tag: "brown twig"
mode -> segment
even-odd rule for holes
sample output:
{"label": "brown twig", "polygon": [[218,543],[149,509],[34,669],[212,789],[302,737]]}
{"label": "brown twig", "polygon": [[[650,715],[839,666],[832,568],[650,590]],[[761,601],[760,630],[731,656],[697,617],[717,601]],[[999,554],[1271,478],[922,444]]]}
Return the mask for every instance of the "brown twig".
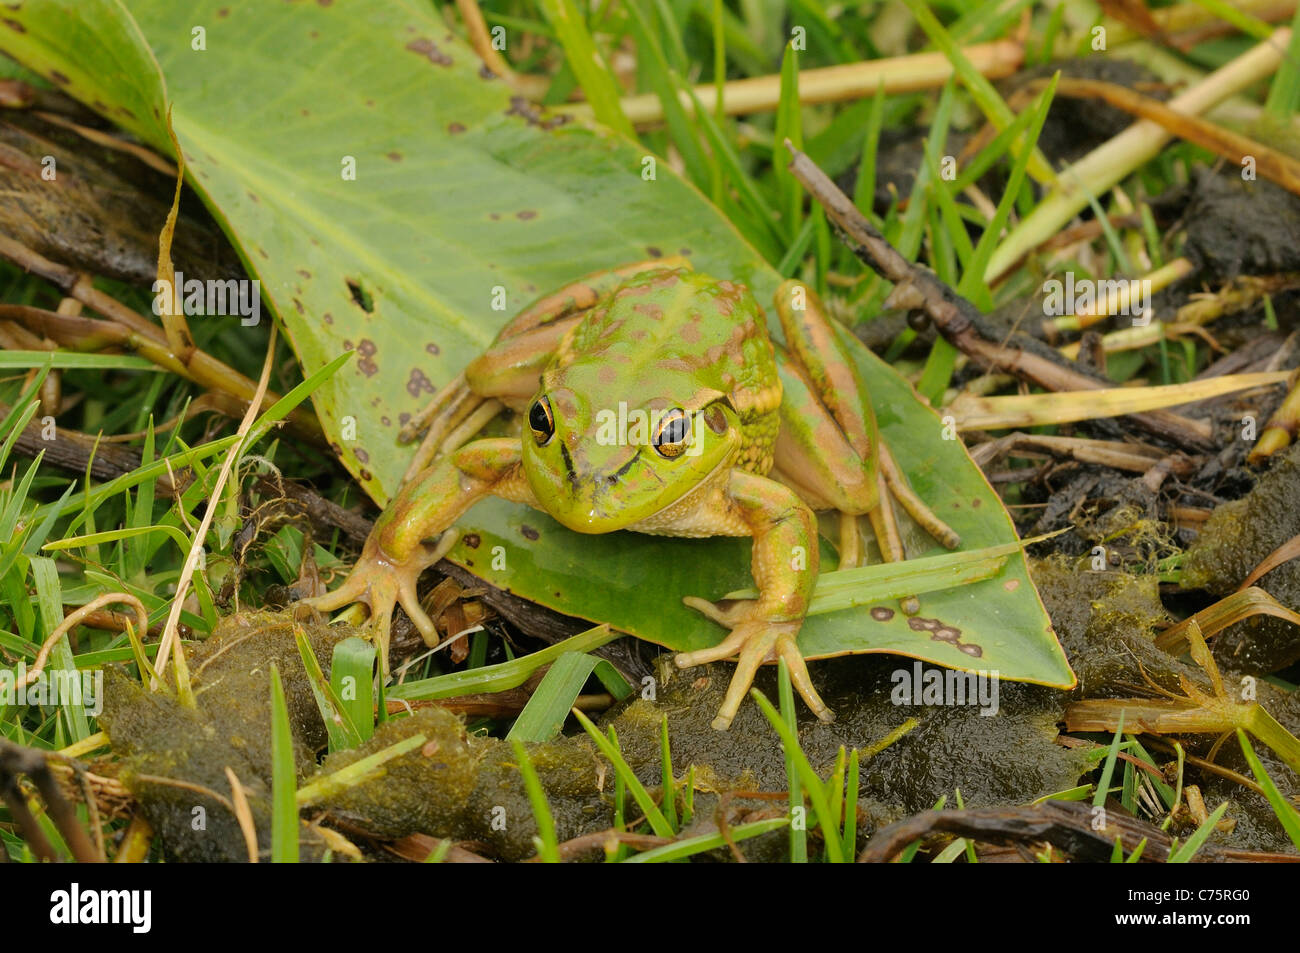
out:
{"label": "brown twig", "polygon": [[148,615],[139,599],[129,593],[113,592],[101,595],[85,605],[66,615],[64,619],[43,643],[32,666],[17,685],[29,685],[41,676],[47,662],[49,654],[62,637],[89,615],[106,605],[117,603],[130,605],[136,610],[136,627],[142,636],[148,628]]}
{"label": "brown twig", "polygon": [[44,752],[0,739],[0,788],[3,798],[26,841],[38,858],[51,861],[56,859],[55,852],[28,809],[17,780],[23,773],[29,777],[43,800],[51,820],[78,862],[93,863],[103,860],[78,819],[75,810],[63,795],[51,770]]}
{"label": "brown twig", "polygon": [[[66,345],[74,345],[79,350],[94,350],[115,346],[137,352],[160,366],[207,388],[231,394],[245,401],[251,400],[256,390],[254,382],[201,349],[196,349],[183,359],[170,350],[163,330],[95,286],[90,276],[50,260],[5,235],[0,234],[0,255],[25,270],[46,279],[65,293],[109,320],[98,320],[69,316],[26,306],[8,305],[0,307],[0,317],[15,320]],[[299,406],[287,417],[299,434],[321,444],[325,439],[318,421],[308,408]],[[271,390],[266,396],[268,406],[281,398]]]}
{"label": "brown twig", "polygon": [[[851,201],[811,159],[786,140],[786,145],[794,157],[789,170],[824,207],[846,245],[867,265],[895,286],[884,306],[922,312],[952,345],[989,371],[1006,371],[1052,391],[1101,390],[1108,384],[1088,376],[1031,351],[986,340],[977,330],[978,310],[927,270],[907,261],[861,213]],[[1151,411],[1128,415],[1129,419],[1150,432],[1190,450],[1201,451],[1211,449],[1197,422],[1166,411]]]}
{"label": "brown twig", "polygon": [[[1146,863],[1166,862],[1173,844],[1170,835],[1149,823],[1114,812],[1107,812],[1105,828],[1094,829],[1093,808],[1086,803],[1049,800],[1035,806],[935,811],[928,811],[884,827],[871,839],[857,859],[861,863],[886,863],[910,843],[929,834],[946,833],[986,843],[1009,845],[1045,842],[1080,861],[1107,862],[1111,856],[1118,838],[1125,853],[1133,852],[1143,840],[1147,841],[1140,860]],[[1224,849],[1213,844],[1204,844],[1194,857],[1194,862],[1300,862],[1300,856]]]}

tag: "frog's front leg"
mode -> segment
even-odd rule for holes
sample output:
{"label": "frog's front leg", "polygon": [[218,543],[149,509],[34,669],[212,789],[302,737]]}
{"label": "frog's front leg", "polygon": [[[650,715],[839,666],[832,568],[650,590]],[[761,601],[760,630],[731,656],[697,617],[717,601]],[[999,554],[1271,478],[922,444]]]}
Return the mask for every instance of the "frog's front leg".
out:
{"label": "frog's front leg", "polygon": [[817,518],[791,489],[764,477],[737,470],[731,473],[724,499],[746,527],[753,540],[751,570],[759,595],[755,601],[743,603],[732,614],[720,615],[708,601],[691,598],[686,602],[732,628],[731,634],[714,648],[676,655],[675,663],[682,668],[738,656],[737,667],[713,727],[722,730],[728,728],[746,695],[760,664],[782,658],[787,664],[793,685],[814,713],[823,721],[833,720],[833,715],[815,690],[796,640],[810,601],[818,570]]}
{"label": "frog's front leg", "polygon": [[429,646],[437,645],[438,631],[419,603],[417,583],[422,572],[443,557],[456,540],[449,527],[473,504],[487,495],[538,505],[521,470],[521,449],[519,439],[487,439],[476,441],[437,461],[405,486],[373,526],[361,556],[344,584],[338,590],[300,602],[325,613],[355,603],[366,604],[371,614],[369,629],[379,646],[383,673],[388,674],[389,629],[394,606],[400,603]]}

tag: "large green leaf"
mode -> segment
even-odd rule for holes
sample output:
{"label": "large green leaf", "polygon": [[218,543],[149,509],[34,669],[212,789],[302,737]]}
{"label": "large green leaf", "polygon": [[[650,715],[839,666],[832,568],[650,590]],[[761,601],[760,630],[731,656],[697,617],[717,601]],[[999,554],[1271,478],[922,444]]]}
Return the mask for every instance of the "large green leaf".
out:
{"label": "large green leaf", "polygon": [[[171,151],[162,118],[169,104],[192,184],[226,228],[288,334],[307,374],[351,347],[358,357],[314,396],[315,407],[344,464],[381,503],[396,484],[412,449],[395,442],[400,425],[490,340],[498,327],[529,300],[588,271],[661,254],[687,254],[698,270],[747,282],[762,300],[769,300],[779,276],[705,199],[661,161],[650,179],[642,146],[599,127],[557,123],[510,94],[447,29],[431,4],[390,0],[194,0],[25,0],[5,5],[0,47],[162,151]],[[624,533],[593,537],[569,533],[542,514],[494,500],[475,507],[460,523],[467,536],[451,557],[492,582],[558,610],[605,622],[676,649],[715,644],[722,630],[680,604],[683,594],[713,597],[750,585],[746,540],[674,540]],[[885,650],[957,667],[996,670],[1005,678],[1068,686],[1074,680],[1019,554],[992,580],[923,597],[922,617],[960,630],[965,652],[895,613],[882,622],[865,607],[810,618],[800,642],[810,657]],[[1009,518],[958,440],[944,440],[940,422],[902,379],[853,341],[883,433],[916,488],[974,548],[1015,539]],[[492,569],[497,545],[506,568]],[[342,175],[350,156],[356,179]]]}

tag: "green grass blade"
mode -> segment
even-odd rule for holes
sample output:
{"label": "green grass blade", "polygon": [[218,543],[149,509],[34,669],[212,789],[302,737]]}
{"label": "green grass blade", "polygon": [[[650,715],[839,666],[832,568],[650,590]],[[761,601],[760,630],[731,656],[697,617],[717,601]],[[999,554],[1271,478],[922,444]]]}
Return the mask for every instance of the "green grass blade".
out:
{"label": "green grass blade", "polygon": [[[659,863],[683,860],[701,853],[726,847],[728,841],[720,834],[707,834],[680,840],[633,855],[625,863]],[[736,826],[729,831],[731,842],[739,842],[776,830],[789,823],[788,818],[769,818]]]}
{"label": "green grass blade", "polygon": [[969,841],[965,838],[957,838],[945,847],[932,861],[933,864],[951,864],[966,851],[969,846]]}
{"label": "green grass blade", "polygon": [[[57,504],[70,509],[94,509],[107,500],[137,486],[146,481],[153,481],[167,475],[169,465],[175,473],[195,466],[202,460],[220,455],[239,442],[239,435],[230,435],[192,449],[185,449],[102,484],[88,492],[84,491],[71,495]],[[38,507],[33,516],[45,517],[56,504],[50,503]],[[66,531],[71,532],[85,519],[79,516]],[[194,496],[202,496],[201,488]]]}
{"label": "green grass blade", "polygon": [[668,838],[675,836],[675,832],[654,800],[623,757],[617,745],[616,735],[612,735],[613,740],[602,734],[586,715],[575,709],[573,713],[601,752],[613,766],[617,775],[621,778],[648,821],[657,836]]}
{"label": "green grass blade", "polygon": [[1266,112],[1280,122],[1289,122],[1300,108],[1300,8],[1298,6],[1290,27],[1292,32],[1286,53],[1271,82],[1265,104]]}
{"label": "green grass blade", "polygon": [[764,250],[769,261],[779,260],[779,254],[774,254],[773,242],[780,241],[781,236],[776,224],[776,213],[759,192],[753,179],[745,170],[732,144],[723,134],[721,126],[703,108],[690,85],[679,84],[679,89],[685,92],[691,99],[697,120],[715,154],[722,164],[731,184],[738,192],[744,205],[763,230],[761,233],[750,233],[749,237]]}
{"label": "green grass blade", "polygon": [[1103,807],[1108,794],[1121,743],[1123,739],[1124,710],[1121,710],[1113,740],[1108,750],[1097,789],[1092,802],[1093,807]]}
{"label": "green grass blade", "polygon": [[429,739],[422,733],[417,733],[379,750],[328,774],[317,776],[297,790],[295,800],[298,809],[306,808],[338,795],[350,788],[379,776],[384,765],[391,760],[419,749]]}
{"label": "green grass blade", "polygon": [[608,625],[601,625],[534,653],[506,662],[467,671],[453,673],[391,686],[387,690],[388,697],[410,701],[438,699],[473,693],[502,691],[522,685],[534,672],[568,652],[581,653],[588,652],[617,638],[621,634],[611,630]]}
{"label": "green grass blade", "polygon": [[299,818],[298,814],[296,768],[290,722],[280,674],[274,661],[271,666],[272,796],[272,837],[271,860],[276,863],[297,863],[299,859]]}
{"label": "green grass blade", "polygon": [[[1024,543],[1016,542],[973,550],[833,571],[819,575],[807,614],[811,616],[881,601],[945,589],[993,577],[1001,570],[1008,557],[1020,549]],[[742,589],[725,594],[724,599],[757,598],[757,589]]]}
{"label": "green grass blade", "polygon": [[[1029,152],[1023,149],[1013,165],[1005,192],[993,218],[977,245],[968,270],[963,275],[958,293],[973,300],[977,298],[978,289],[987,287],[985,276],[1013,204],[1025,177]],[[1059,72],[1054,75],[1047,88],[1039,99],[1030,128],[1025,141],[1032,143],[1037,142],[1047,115],[1059,78]]]}
{"label": "green grass blade", "polygon": [[619,87],[603,58],[597,49],[577,6],[572,0],[539,0],[539,7],[563,45],[567,64],[571,67],[597,119],[606,126],[635,140],[636,134],[621,105]]}
{"label": "green grass blade", "polygon": [[858,748],[850,751],[846,784],[843,838],[843,851],[846,858],[852,857],[856,854],[857,834],[857,809],[860,780],[860,761]]}
{"label": "green grass blade", "polygon": [[24,404],[20,400],[6,417],[4,424],[5,429],[0,431],[6,435],[0,447],[0,470],[4,467],[14,444],[34,415],[40,404],[36,401]]}
{"label": "green grass blade", "polygon": [[661,718],[660,733],[661,775],[662,794],[661,801],[666,821],[675,830],[680,830],[676,801],[676,787],[672,763],[667,714]]}
{"label": "green grass blade", "polygon": [[549,863],[559,863],[560,859],[554,819],[538,776],[525,749],[523,742],[517,739],[510,739],[520,769],[539,833],[534,839],[541,861]]}
{"label": "green grass blade", "polygon": [[[789,797],[789,810],[792,821],[789,830],[789,841],[790,859],[792,863],[807,863],[806,823],[794,824],[793,819],[799,814],[806,814],[803,791],[797,766],[792,752],[784,750],[784,759]],[[778,665],[778,690],[781,716],[788,730],[793,735],[796,731],[796,710],[788,668],[783,662]]]}
{"label": "green grass blade", "polygon": [[318,388],[331,378],[352,357],[353,351],[346,351],[336,357],[289,391],[258,417],[250,428],[241,448],[241,454],[260,440],[278,423],[309,397]]}
{"label": "green grass blade", "polygon": [[603,686],[616,701],[623,701],[634,693],[634,687],[613,665],[602,659],[598,659],[595,666],[594,673]]}
{"label": "green grass blade", "polygon": [[1009,152],[1013,142],[1028,129],[1036,114],[1037,103],[1031,103],[1016,115],[1011,124],[1001,131],[962,168],[951,185],[953,194],[959,194],[971,185],[975,183],[998,161]]}
{"label": "green grass blade", "polygon": [[789,171],[783,144],[788,137],[800,151],[803,145],[798,73],[798,54],[791,43],[787,43],[782,60],[779,98],[776,116],[774,140],[777,145],[772,166],[780,200],[781,226],[788,240],[793,240],[799,233],[802,215],[803,192],[800,184]]}
{"label": "green grass blade", "polygon": [[664,120],[669,138],[681,155],[688,174],[697,187],[704,189],[711,180],[717,167],[716,161],[702,149],[699,143],[700,135],[677,96],[672,70],[657,34],[638,0],[630,0],[626,8],[630,14],[629,22],[641,54],[641,63],[653,91],[659,99],[664,111]]}
{"label": "green grass blade", "polygon": [[880,134],[883,127],[885,98],[883,80],[877,88],[871,103],[871,111],[864,131],[862,152],[854,192],[854,204],[870,219],[875,221],[874,204],[876,173],[875,174]]}
{"label": "green grass blade", "polygon": [[1206,841],[1229,806],[1229,802],[1225,800],[1184,843],[1180,845],[1169,855],[1167,863],[1189,863],[1200,848]]}
{"label": "green grass blade", "polygon": [[[947,58],[985,116],[999,131],[1013,122],[1013,114],[988,80],[974,67],[935,16],[928,5],[920,0],[903,0],[931,41]],[[1029,172],[1036,181],[1048,185],[1055,183],[1055,175],[1050,165],[1032,140],[1021,140],[1016,151],[1027,158]]]}
{"label": "green grass blade", "polygon": [[361,742],[368,740],[374,733],[375,715],[374,673],[377,655],[375,644],[354,636],[341,641],[334,646],[332,654],[330,680],[331,690],[339,700],[349,722],[354,726]]}
{"label": "green grass blade", "polygon": [[128,355],[67,351],[21,350],[0,350],[0,370],[27,370],[46,363],[50,368],[107,371],[114,370],[131,370],[161,372],[163,368],[146,358]]}
{"label": "green grass blade", "polygon": [[845,860],[839,839],[839,825],[831,814],[829,800],[823,783],[811,766],[799,745],[797,737],[789,728],[780,714],[757,689],[752,689],[750,693],[780,737],[786,754],[793,757],[801,781],[813,803],[815,813],[824,835],[825,849],[829,862],[842,864]]}
{"label": "green grass blade", "polygon": [[[60,689],[58,703],[63,722],[67,730],[69,742],[81,741],[90,736],[91,731],[86,710],[88,701],[81,696],[81,689],[85,687],[75,661],[69,640],[66,635],[51,649],[48,666],[43,677]],[[56,565],[52,558],[32,557],[30,563],[42,625],[46,636],[64,622],[60,582]]]}
{"label": "green grass blade", "polygon": [[329,751],[349,750],[360,745],[362,741],[359,731],[350,718],[349,713],[326,680],[306,634],[301,627],[295,625],[295,640],[319,711],[327,731]]}
{"label": "green grass blade", "polygon": [[508,741],[542,742],[551,740],[559,734],[567,717],[598,661],[595,657],[588,654],[570,652],[562,655],[553,663],[516,719],[507,736]]}
{"label": "green grass blade", "polygon": [[1238,727],[1237,735],[1243,753],[1257,781],[1263,789],[1268,801],[1284,830],[1295,846],[1300,850],[1300,812],[1284,798],[1258,758],[1245,732]]}
{"label": "green grass blade", "polygon": [[1192,0],[1198,5],[1210,12],[1216,18],[1232,25],[1245,34],[1259,40],[1266,40],[1271,36],[1273,29],[1270,24],[1236,8],[1225,0]]}

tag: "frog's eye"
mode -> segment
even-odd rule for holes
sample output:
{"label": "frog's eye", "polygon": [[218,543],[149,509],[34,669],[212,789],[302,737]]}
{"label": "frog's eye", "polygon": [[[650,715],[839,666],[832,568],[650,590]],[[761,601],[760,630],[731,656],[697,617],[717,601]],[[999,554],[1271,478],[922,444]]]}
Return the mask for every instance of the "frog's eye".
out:
{"label": "frog's eye", "polygon": [[538,445],[542,446],[546,445],[554,434],[555,429],[553,415],[548,398],[544,396],[535,401],[531,406],[528,413],[528,424]]}
{"label": "frog's eye", "polygon": [[674,458],[683,453],[689,443],[690,433],[690,418],[682,409],[675,409],[663,414],[653,439],[654,446],[660,455],[667,458]]}

